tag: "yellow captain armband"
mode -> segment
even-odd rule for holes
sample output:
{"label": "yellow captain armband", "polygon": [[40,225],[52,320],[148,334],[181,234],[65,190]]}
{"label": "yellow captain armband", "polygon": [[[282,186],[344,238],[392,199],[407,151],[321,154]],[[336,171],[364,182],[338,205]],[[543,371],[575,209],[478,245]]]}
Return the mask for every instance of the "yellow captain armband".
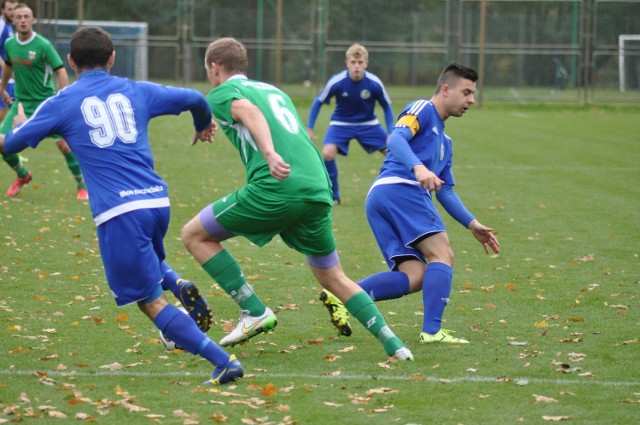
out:
{"label": "yellow captain armband", "polygon": [[397,121],[396,126],[404,126],[408,128],[409,128],[412,133],[412,135],[414,135],[419,131],[420,127],[419,121],[415,115],[404,115]]}

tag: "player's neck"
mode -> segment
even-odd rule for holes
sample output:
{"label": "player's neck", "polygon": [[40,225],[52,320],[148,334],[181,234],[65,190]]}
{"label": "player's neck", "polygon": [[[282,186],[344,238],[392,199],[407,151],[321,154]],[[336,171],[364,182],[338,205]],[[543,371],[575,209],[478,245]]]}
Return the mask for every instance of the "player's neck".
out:
{"label": "player's neck", "polygon": [[18,39],[22,42],[28,41],[33,35],[34,33],[32,30],[27,33],[18,33]]}
{"label": "player's neck", "polygon": [[443,122],[449,117],[446,106],[442,98],[438,96],[433,96],[430,100],[431,102],[434,106],[438,114]]}

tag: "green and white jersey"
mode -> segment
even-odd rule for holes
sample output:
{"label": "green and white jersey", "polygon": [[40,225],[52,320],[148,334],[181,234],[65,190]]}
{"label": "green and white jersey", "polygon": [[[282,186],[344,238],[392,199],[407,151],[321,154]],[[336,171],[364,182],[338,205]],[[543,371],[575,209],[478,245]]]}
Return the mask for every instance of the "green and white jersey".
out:
{"label": "green and white jersey", "polygon": [[17,34],[5,42],[6,56],[5,62],[13,68],[15,83],[15,98],[19,101],[42,101],[56,94],[53,76],[53,72],[65,65],[53,45],[46,38],[34,32],[31,38],[26,41],[20,41]]}
{"label": "green and white jersey", "polygon": [[[322,158],[318,150],[308,136],[305,128],[289,96],[273,85],[249,79],[242,75],[238,75],[231,78],[211,91],[207,97],[213,113],[224,133],[239,152],[246,170],[247,188],[259,192],[254,194],[263,198],[278,199],[302,199],[333,204],[331,184]],[[264,116],[270,129],[275,150],[291,168],[289,177],[281,181],[272,177],[267,163],[252,135],[242,123],[234,122],[231,115],[231,105],[233,100],[246,99],[259,108]]]}

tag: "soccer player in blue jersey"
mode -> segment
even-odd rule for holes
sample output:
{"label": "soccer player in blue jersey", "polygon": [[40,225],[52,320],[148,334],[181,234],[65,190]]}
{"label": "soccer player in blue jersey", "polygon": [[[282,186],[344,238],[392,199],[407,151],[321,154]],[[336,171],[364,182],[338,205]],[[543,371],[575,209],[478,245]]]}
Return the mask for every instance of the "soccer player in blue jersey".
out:
{"label": "soccer player in blue jersey", "polygon": [[[336,154],[348,156],[350,140],[354,139],[358,141],[365,151],[370,154],[376,151],[385,154],[387,140],[394,123],[394,116],[390,99],[381,80],[375,75],[367,71],[368,61],[368,53],[365,47],[359,44],[353,44],[346,52],[346,63],[347,69],[331,77],[312,104],[307,123],[307,132],[311,139],[315,141],[314,127],[322,104],[330,104],[332,98],[335,97],[336,106],[323,141],[322,155],[331,180],[334,203],[340,205],[341,197],[339,187]],[[388,133],[380,124],[374,111],[377,101],[383,109]]]}
{"label": "soccer player in blue jersey", "polygon": [[[0,21],[0,70],[4,67],[5,63],[4,61],[6,57],[5,44],[7,39],[13,36],[14,32],[12,22],[13,11],[18,3],[18,0],[2,0],[0,3],[0,10],[1,14]],[[3,120],[7,112],[7,106],[0,95],[0,122]],[[12,99],[13,98],[15,82],[11,79],[6,89]]]}
{"label": "soccer player in blue jersey", "polygon": [[376,301],[398,298],[422,290],[423,295],[424,317],[420,342],[469,343],[463,338],[454,337],[451,332],[442,328],[442,319],[452,288],[454,256],[445,227],[434,205],[432,197],[433,191],[438,201],[450,216],[471,231],[472,235],[482,244],[486,252],[499,252],[499,243],[492,229],[481,224],[466,208],[454,190],[455,181],[452,172],[452,141],[444,132],[444,122],[450,117],[461,117],[474,102],[477,74],[472,68],[454,63],[446,67],[439,76],[435,93],[430,100],[417,100],[409,104],[400,114],[388,144],[388,152],[378,177],[374,182],[366,199],[366,215],[378,244],[391,271],[373,275],[358,283]]}
{"label": "soccer player in blue jersey", "polygon": [[[166,337],[193,354],[198,354],[212,363],[215,369],[207,384],[220,385],[234,380],[244,375],[239,361],[209,339],[192,320],[165,299],[161,282],[167,272],[163,240],[169,224],[170,208],[167,184],[155,172],[147,132],[149,120],[160,115],[176,115],[189,110],[193,117],[195,132],[194,140],[211,141],[215,127],[206,98],[195,90],[156,85],[148,82],[136,82],[112,76],[108,72],[115,60],[115,51],[110,35],[98,27],[83,27],[73,35],[70,44],[69,63],[78,75],[78,81],[42,103],[25,123],[9,132],[4,140],[4,151],[16,153],[28,147],[36,147],[45,136],[54,133],[62,135],[76,154],[91,194],[89,202],[96,225],[100,250],[108,283],[118,306],[136,303],[142,312],[150,318]],[[20,103],[18,108],[20,119],[26,119]]]}

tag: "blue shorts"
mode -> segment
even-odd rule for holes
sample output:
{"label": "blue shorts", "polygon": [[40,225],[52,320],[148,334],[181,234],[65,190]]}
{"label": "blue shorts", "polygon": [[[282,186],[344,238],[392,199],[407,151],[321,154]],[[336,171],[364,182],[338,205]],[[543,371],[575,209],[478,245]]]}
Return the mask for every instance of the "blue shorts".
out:
{"label": "blue shorts", "polygon": [[[6,90],[13,100],[14,98],[15,100],[14,92],[15,82],[11,82],[7,84]],[[2,96],[0,96],[0,109],[7,109],[8,107],[4,102],[2,98]]]}
{"label": "blue shorts", "polygon": [[97,228],[98,241],[108,283],[117,305],[122,306],[143,300],[153,294],[162,280],[161,262],[165,259],[164,238],[168,228],[170,216],[170,207],[135,210],[115,217],[101,224]]}
{"label": "blue shorts", "polygon": [[324,145],[333,144],[338,147],[338,153],[344,156],[348,154],[350,141],[353,139],[357,140],[365,151],[369,154],[382,149],[386,149],[388,134],[380,124],[376,125],[362,125],[346,126],[330,125],[327,130],[323,143]]}
{"label": "blue shorts", "polygon": [[413,257],[421,261],[427,262],[420,251],[414,248],[415,243],[430,235],[446,231],[445,226],[434,205],[429,192],[418,185],[404,184],[381,184],[372,188],[366,199],[365,207],[367,219],[386,262],[391,270],[397,270],[397,260],[403,257]]}

